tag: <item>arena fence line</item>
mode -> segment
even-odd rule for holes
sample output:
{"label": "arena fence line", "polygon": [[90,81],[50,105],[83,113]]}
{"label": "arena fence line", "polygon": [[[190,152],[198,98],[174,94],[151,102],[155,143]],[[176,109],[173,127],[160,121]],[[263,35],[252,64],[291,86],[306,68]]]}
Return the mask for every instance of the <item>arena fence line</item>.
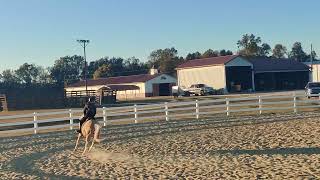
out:
{"label": "arena fence line", "polygon": [[[293,94],[279,95],[275,96],[269,95],[254,96],[237,98],[230,98],[210,100],[194,100],[186,102],[169,102],[155,104],[126,106],[122,107],[100,108],[97,109],[97,118],[99,123],[103,126],[121,123],[141,123],[151,121],[168,121],[181,118],[192,118],[196,120],[201,118],[218,114],[224,114],[225,116],[236,115],[243,113],[253,113],[259,115],[263,114],[265,112],[286,112],[297,113],[306,109],[313,111],[320,109],[320,94],[314,94],[311,98],[307,98],[305,94],[301,93],[298,94],[294,93]],[[12,133],[25,131],[29,131],[37,134],[39,130],[45,130],[63,128],[67,128],[72,130],[79,125],[75,120],[80,118],[82,111],[70,109],[57,112],[47,112],[41,113],[35,112],[31,114],[4,116],[0,116],[0,133]],[[20,119],[25,119],[24,121],[18,122],[16,121]]]}

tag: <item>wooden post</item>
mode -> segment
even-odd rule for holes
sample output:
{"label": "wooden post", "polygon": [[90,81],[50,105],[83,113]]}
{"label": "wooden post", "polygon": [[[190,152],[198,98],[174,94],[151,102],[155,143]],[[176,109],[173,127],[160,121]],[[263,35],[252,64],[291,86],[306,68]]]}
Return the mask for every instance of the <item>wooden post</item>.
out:
{"label": "wooden post", "polygon": [[259,113],[261,116],[262,112],[262,100],[261,96],[258,96],[259,100]]}
{"label": "wooden post", "polygon": [[297,107],[296,98],[296,94],[294,94],[294,104],[293,102],[294,113],[297,113]]}
{"label": "wooden post", "polygon": [[165,117],[166,121],[169,121],[169,118],[168,113],[169,115],[168,110],[168,104],[169,103],[165,102]]}
{"label": "wooden post", "polygon": [[135,118],[134,116],[135,120],[135,123],[138,123],[138,119],[137,106],[138,105],[134,104],[134,112]]}
{"label": "wooden post", "polygon": [[34,114],[33,118],[34,116],[34,134],[37,134],[37,130],[38,126],[37,121],[38,117],[37,119],[37,113],[36,112],[32,113]]}
{"label": "wooden post", "polygon": [[103,116],[104,126],[106,126],[107,120],[106,108],[104,106],[103,109]]}
{"label": "wooden post", "polygon": [[199,104],[197,99],[196,102],[196,119],[199,119]]}
{"label": "wooden post", "polygon": [[252,79],[252,89],[255,93],[255,75],[253,67],[252,66],[252,71],[251,75]]}
{"label": "wooden post", "polygon": [[0,94],[0,107],[2,107],[2,111],[8,111],[8,106],[7,99],[5,94]]}
{"label": "wooden post", "polygon": [[73,130],[73,116],[72,109],[69,109],[69,113],[70,123],[70,130]]}
{"label": "wooden post", "polygon": [[230,111],[229,104],[230,103],[228,98],[226,98],[226,106],[227,116],[231,115],[230,114],[229,109]]}
{"label": "wooden post", "polygon": [[101,91],[99,94],[100,97],[99,100],[100,101],[99,104],[102,105],[104,96],[104,91],[102,88]]}

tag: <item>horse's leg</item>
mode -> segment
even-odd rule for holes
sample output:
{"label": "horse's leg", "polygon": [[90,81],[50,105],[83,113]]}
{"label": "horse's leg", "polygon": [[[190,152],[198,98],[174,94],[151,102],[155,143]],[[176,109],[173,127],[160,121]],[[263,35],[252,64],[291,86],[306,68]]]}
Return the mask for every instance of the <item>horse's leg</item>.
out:
{"label": "horse's leg", "polygon": [[101,129],[100,125],[96,125],[95,127],[94,140],[95,141],[99,143],[103,140],[100,139],[100,129]]}
{"label": "horse's leg", "polygon": [[91,132],[92,139],[92,143],[89,149],[89,152],[91,150],[93,146],[96,139],[96,135],[98,130],[100,129],[96,127],[98,126],[95,124],[93,124],[93,129],[91,130],[92,134]]}
{"label": "horse's leg", "polygon": [[76,143],[74,150],[74,152],[77,148],[81,135],[80,133],[79,133]]}
{"label": "horse's leg", "polygon": [[95,141],[94,136],[92,139],[92,143],[88,151],[89,153],[90,151],[91,150],[93,146]]}
{"label": "horse's leg", "polygon": [[82,155],[84,155],[86,151],[88,142],[89,135],[85,137],[85,147],[83,152]]}

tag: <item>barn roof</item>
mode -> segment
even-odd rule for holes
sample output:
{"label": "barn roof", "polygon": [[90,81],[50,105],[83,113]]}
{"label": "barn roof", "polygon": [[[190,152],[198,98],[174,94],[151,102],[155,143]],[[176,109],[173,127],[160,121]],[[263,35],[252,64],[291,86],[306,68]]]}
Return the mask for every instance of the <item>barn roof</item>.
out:
{"label": "barn roof", "polygon": [[303,63],[297,61],[292,59],[276,58],[269,58],[261,57],[257,57],[255,58],[247,58],[247,60],[251,62],[253,64],[253,68],[255,72],[275,72],[294,71],[309,71],[309,67]]}
{"label": "barn roof", "polygon": [[191,68],[196,67],[208,66],[215,65],[223,65],[234,59],[240,55],[226,55],[228,56],[224,56],[214,57],[206,58],[190,60],[178,66],[177,69]]}
{"label": "barn roof", "polygon": [[[87,81],[87,85],[90,86],[104,85],[115,84],[133,83],[140,82],[145,82],[149,80],[153,79],[163,74],[157,74],[153,75],[147,74],[140,74],[140,75],[122,76],[105,78],[93,79],[88,79]],[[78,87],[85,86],[85,81],[83,80],[78,82],[67,86],[68,87]]]}
{"label": "barn roof", "polygon": [[257,57],[251,58],[245,57],[238,55],[230,55],[226,56],[223,56],[207,58],[200,59],[190,60],[178,66],[177,69],[192,68],[207,66],[218,65],[224,65],[236,58],[241,57],[247,60],[251,63],[253,64],[253,68],[255,72],[272,72],[276,71],[280,72],[289,71],[309,71],[309,67],[306,64],[293,60],[294,59],[276,58]]}
{"label": "barn roof", "polygon": [[119,91],[130,90],[139,90],[140,88],[138,86],[134,85],[108,85],[109,88],[113,90]]}

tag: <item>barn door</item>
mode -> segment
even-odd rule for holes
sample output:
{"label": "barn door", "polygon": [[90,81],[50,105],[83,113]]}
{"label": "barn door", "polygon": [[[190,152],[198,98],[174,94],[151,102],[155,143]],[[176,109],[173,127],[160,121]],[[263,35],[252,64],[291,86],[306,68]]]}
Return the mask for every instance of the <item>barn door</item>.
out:
{"label": "barn door", "polygon": [[153,96],[159,96],[159,84],[153,84],[153,92],[152,90]]}

